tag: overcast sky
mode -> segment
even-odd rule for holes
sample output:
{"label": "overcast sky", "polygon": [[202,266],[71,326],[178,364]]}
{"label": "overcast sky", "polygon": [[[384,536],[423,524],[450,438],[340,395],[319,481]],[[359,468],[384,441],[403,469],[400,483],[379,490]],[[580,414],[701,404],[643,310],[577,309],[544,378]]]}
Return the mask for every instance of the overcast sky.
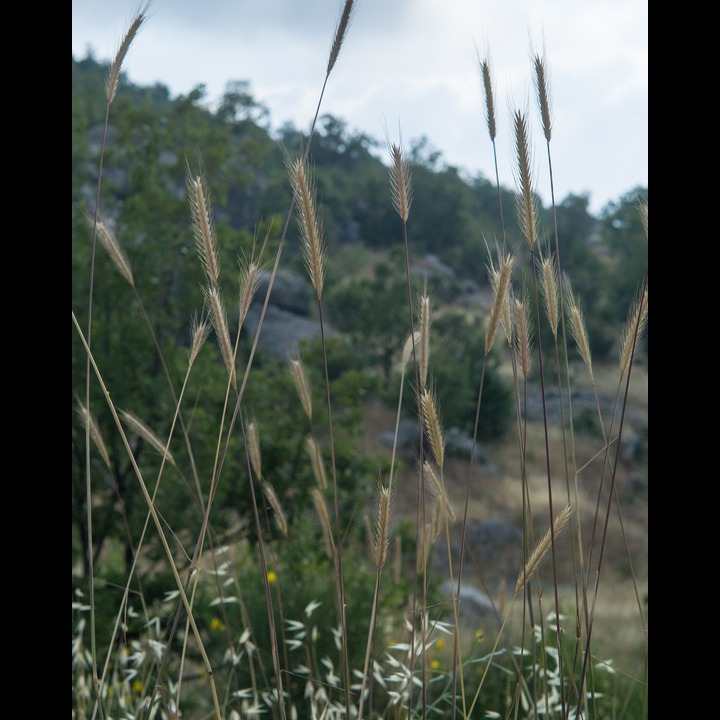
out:
{"label": "overcast sky", "polygon": [[[534,128],[531,151],[537,171],[536,188],[547,205],[550,199],[544,138],[539,134],[531,64],[531,54],[544,52],[550,76],[553,125],[551,148],[556,199],[560,201],[569,193],[589,195],[592,213],[636,187],[648,185],[648,6],[646,0],[359,0],[341,54],[331,75],[321,111],[345,120],[350,130],[362,132],[381,142],[402,140],[405,146],[425,135],[431,148],[442,153],[442,161],[470,174],[494,179],[492,148],[487,131],[478,58],[490,60],[494,78],[498,128],[497,146],[501,184],[514,189],[512,111],[526,110]],[[209,104],[221,96],[229,80],[248,80],[253,97],[269,109],[271,126],[276,129],[288,121],[304,131],[309,128],[325,74],[329,51],[343,0],[153,0],[147,22],[133,44],[124,67],[129,81],[142,85],[163,83],[174,97],[204,83]],[[111,59],[140,3],[136,0],[72,0],[72,54],[79,60],[90,48],[98,61]]]}

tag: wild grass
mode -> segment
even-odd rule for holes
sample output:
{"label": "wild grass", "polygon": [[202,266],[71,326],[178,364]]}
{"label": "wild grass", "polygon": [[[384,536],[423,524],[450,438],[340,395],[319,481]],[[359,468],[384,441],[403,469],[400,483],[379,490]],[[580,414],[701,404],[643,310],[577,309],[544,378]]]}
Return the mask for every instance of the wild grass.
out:
{"label": "wild grass", "polygon": [[[331,73],[341,59],[356,5],[348,0],[342,6],[307,145],[299,156],[286,156],[287,182],[293,193],[277,243],[266,240],[241,262],[237,300],[227,303],[211,199],[212,176],[187,168],[188,221],[194,234],[205,303],[188,322],[190,339],[181,390],[175,393],[177,368],[166,365],[156,323],[147,313],[132,268],[132,257],[102,217],[104,141],[100,151],[85,324],[72,309],[73,328],[86,356],[85,388],[75,388],[74,412],[84,428],[87,568],[73,575],[73,718],[323,718],[642,718],[647,716],[647,625],[644,582],[635,574],[635,547],[626,530],[617,479],[636,352],[647,322],[647,277],[637,279],[640,289],[621,334],[614,404],[609,418],[601,408],[584,314],[561,262],[556,224],[552,244],[545,241],[539,222],[528,111],[514,110],[516,220],[530,252],[524,283],[520,278],[521,249],[508,249],[499,183],[500,234],[487,269],[493,299],[485,320],[485,361],[499,344],[512,377],[516,415],[513,500],[521,528],[513,590],[487,588],[490,607],[484,630],[472,628],[463,608],[476,571],[466,564],[469,523],[479,498],[474,451],[463,461],[447,458],[443,415],[435,390],[430,292],[414,293],[410,270],[414,247],[408,222],[413,210],[412,176],[401,142],[388,144],[388,202],[401,218],[404,265],[396,269],[407,285],[407,339],[397,352],[401,377],[392,454],[378,481],[368,523],[367,547],[341,523],[343,498],[338,465],[323,291],[327,270],[322,208],[312,177],[312,136]],[[297,516],[263,471],[262,438],[278,431],[256,422],[245,402],[269,300],[293,217],[298,221],[306,270],[315,293],[322,352],[322,412],[301,356],[289,359],[286,373],[307,424],[300,452],[315,484],[307,489],[316,513]],[[108,387],[105,368],[97,363],[93,343],[93,300],[105,292],[94,284],[97,238],[114,267],[131,288],[171,393],[175,408],[163,434],[123,405],[122,388]],[[143,498],[144,529],[136,538],[129,528],[130,572],[107,547],[99,556],[93,552],[94,513],[118,512],[118,522],[128,522],[121,495],[116,509],[102,505],[98,459],[110,471],[109,446],[121,444]],[[185,390],[212,335],[227,373],[212,436],[195,436],[194,407],[186,407]],[[239,456],[253,506],[229,540],[218,536],[212,523],[217,488],[237,480],[223,471],[229,455]],[[571,352],[581,356],[595,398],[600,447],[590,459],[573,426]],[[156,503],[169,466],[183,477],[193,499],[194,525],[176,524]],[[406,381],[411,386],[420,454],[415,467],[401,466],[395,451]],[[605,572],[607,548],[624,553],[635,603],[630,615],[608,608],[606,596],[618,578]],[[547,143],[547,169],[552,187],[550,70],[544,57],[535,55],[532,68],[539,120]],[[134,17],[111,65],[106,84],[105,132],[109,124],[124,59],[147,18],[148,4]],[[239,336],[265,266],[271,269],[257,332],[246,355],[239,353]],[[604,654],[629,624],[641,628],[640,659],[624,655],[625,667]],[[494,149],[498,131],[490,60],[479,61],[489,135]],[[541,382],[543,420],[532,427],[526,415],[528,380],[535,365]],[[101,430],[95,417],[90,388],[97,386],[115,424]],[[211,476],[204,478],[193,460],[199,443],[214,443]],[[564,398],[559,427],[548,416],[545,402],[552,384]],[[444,579],[433,573],[429,562],[436,546],[447,559]],[[140,437],[159,459],[149,463],[128,437]],[[404,496],[415,501],[414,513],[400,518],[396,501]],[[477,391],[474,449],[484,396],[482,379]],[[647,234],[647,202],[638,205]],[[181,457],[170,450],[178,440],[186,448]],[[239,320],[230,326],[228,308]],[[551,335],[535,330],[544,323]]]}

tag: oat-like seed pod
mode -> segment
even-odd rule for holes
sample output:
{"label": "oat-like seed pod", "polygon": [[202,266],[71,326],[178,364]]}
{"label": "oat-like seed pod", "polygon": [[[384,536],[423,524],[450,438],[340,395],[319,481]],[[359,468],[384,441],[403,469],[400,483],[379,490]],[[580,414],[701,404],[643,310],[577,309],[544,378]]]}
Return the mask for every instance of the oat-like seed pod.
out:
{"label": "oat-like seed pod", "polygon": [[489,134],[492,141],[494,141],[496,136],[496,123],[492,77],[489,62],[487,59],[481,62],[481,69],[486,109],[486,117]]}
{"label": "oat-like seed pod", "polygon": [[403,367],[407,365],[412,355],[414,346],[419,346],[421,337],[420,331],[415,331],[414,333],[409,335],[405,342],[402,357],[402,363]]}
{"label": "oat-like seed pod", "polygon": [[628,318],[622,332],[621,340],[620,361],[620,371],[621,377],[624,376],[630,364],[631,357],[634,349],[642,336],[647,323],[648,301],[648,291],[646,286],[641,298],[636,298],[632,304]]}
{"label": "oat-like seed pod", "polygon": [[219,265],[217,245],[214,229],[212,206],[204,178],[200,176],[191,177],[188,173],[187,185],[197,252],[207,276],[210,285],[217,285],[219,280]]}
{"label": "oat-like seed pod", "polygon": [[534,81],[540,113],[543,133],[547,142],[550,142],[552,135],[551,109],[550,102],[549,81],[545,58],[536,54],[533,60],[534,70]]}
{"label": "oat-like seed pod", "polygon": [[645,201],[643,201],[640,206],[641,218],[645,235],[647,241],[648,237],[648,203]]}
{"label": "oat-like seed pod", "polygon": [[330,74],[338,58],[342,44],[347,33],[352,17],[354,8],[354,4],[353,0],[346,0],[340,17],[338,21],[332,44],[327,67],[326,75]]}
{"label": "oat-like seed pod", "polygon": [[101,243],[108,253],[111,259],[120,273],[132,287],[135,287],[134,283],[134,279],[131,267],[126,255],[120,247],[114,235],[108,226],[100,220],[97,224],[98,235]]}
{"label": "oat-like seed pod", "polygon": [[248,424],[246,431],[246,435],[250,460],[253,470],[258,478],[262,478],[261,465],[261,454],[256,423],[252,422]]}
{"label": "oat-like seed pod", "polygon": [[376,527],[374,538],[373,551],[373,556],[378,569],[382,569],[387,559],[390,545],[390,517],[392,494],[390,486],[381,486],[378,490],[378,503]]}
{"label": "oat-like seed pod", "polygon": [[435,397],[433,392],[426,389],[422,392],[421,401],[426,431],[436,463],[441,470],[443,469],[444,457],[444,440],[441,423],[438,415]]}
{"label": "oat-like seed pod", "polygon": [[424,462],[424,476],[429,487],[432,492],[438,500],[438,504],[442,510],[447,516],[450,521],[455,521],[456,515],[448,499],[442,478],[436,472],[430,463]]}
{"label": "oat-like seed pod", "polygon": [[564,281],[565,290],[563,294],[566,301],[569,323],[571,334],[575,340],[579,353],[587,367],[592,381],[593,378],[592,363],[588,336],[583,314],[578,302],[575,298],[566,277]]}
{"label": "oat-like seed pod", "polygon": [[392,143],[391,148],[390,182],[393,204],[402,221],[406,223],[409,217],[409,212],[412,202],[412,195],[411,172],[404,158],[402,150],[398,145]]}
{"label": "oat-like seed pod", "polygon": [[319,488],[324,491],[327,489],[327,477],[321,452],[319,447],[312,436],[308,436],[306,440],[306,448],[311,460],[314,475]]}
{"label": "oat-like seed pod", "polygon": [[544,302],[548,323],[555,339],[557,339],[557,335],[559,318],[559,288],[557,266],[550,257],[543,257],[540,261],[540,287]]}
{"label": "oat-like seed pod", "polygon": [[170,463],[175,467],[175,462],[173,457],[169,450],[166,450],[165,445],[147,426],[134,414],[130,412],[121,410],[120,413],[127,426],[133,431],[148,442],[159,454],[165,456]]}
{"label": "oat-like seed pod", "polygon": [[310,420],[312,417],[312,406],[310,389],[302,362],[294,359],[289,361],[295,383],[296,389],[306,415]]}
{"label": "oat-like seed pod", "polygon": [[106,78],[105,88],[107,104],[110,105],[115,98],[118,88],[122,66],[131,45],[138,33],[141,27],[146,21],[146,12],[151,2],[147,2],[134,19],[120,44]]}
{"label": "oat-like seed pod", "polygon": [[281,532],[284,537],[287,537],[288,533],[288,528],[287,517],[284,511],[273,487],[269,482],[262,480],[262,489],[275,514],[276,521]]}
{"label": "oat-like seed pod", "polygon": [[532,575],[537,569],[543,558],[551,546],[553,537],[557,539],[559,534],[569,521],[571,514],[571,506],[568,504],[554,520],[552,532],[548,530],[543,538],[538,543],[528,559],[523,570],[517,579],[515,590],[515,596],[518,595]]}
{"label": "oat-like seed pod", "polygon": [[221,293],[217,286],[213,285],[205,289],[205,299],[210,312],[212,323],[215,330],[222,356],[231,379],[232,386],[236,389],[236,377],[233,356],[233,352],[226,315]]}
{"label": "oat-like seed pod", "polygon": [[490,261],[488,268],[493,296],[493,301],[486,334],[485,345],[485,355],[488,355],[493,345],[500,320],[508,305],[508,299],[511,286],[511,277],[515,262],[515,256],[510,254],[500,256],[498,268]]}
{"label": "oat-like seed pod", "polygon": [[194,316],[191,320],[191,334],[192,338],[189,356],[189,365],[192,366],[200,351],[209,336],[211,325],[207,319],[199,320]]}
{"label": "oat-like seed pod", "polygon": [[111,466],[108,452],[95,418],[92,414],[87,412],[86,406],[78,398],[77,403],[77,412],[81,419],[84,425],[89,425],[89,430],[90,436],[102,458],[109,470]]}
{"label": "oat-like seed pod", "polygon": [[529,137],[526,116],[517,110],[514,116],[514,122],[517,160],[516,179],[520,191],[517,201],[517,209],[520,227],[531,251],[533,250],[537,237],[537,203],[534,197],[533,192]]}
{"label": "oat-like seed pod", "polygon": [[299,158],[289,163],[290,177],[294,192],[299,227],[302,239],[302,250],[307,270],[319,301],[322,295],[324,279],[324,249],[322,221],[318,213],[315,197],[315,187],[304,161]]}
{"label": "oat-like seed pod", "polygon": [[249,309],[258,287],[259,283],[260,266],[252,261],[247,267],[240,271],[240,293],[239,316],[239,329],[243,325]]}

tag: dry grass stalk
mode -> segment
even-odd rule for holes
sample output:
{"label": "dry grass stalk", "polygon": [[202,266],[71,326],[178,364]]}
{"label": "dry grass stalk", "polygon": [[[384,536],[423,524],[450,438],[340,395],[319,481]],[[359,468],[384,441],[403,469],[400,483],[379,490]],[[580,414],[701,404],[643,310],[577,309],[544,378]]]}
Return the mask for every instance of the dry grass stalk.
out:
{"label": "dry grass stalk", "polygon": [[192,366],[200,351],[209,336],[211,325],[206,318],[199,320],[195,316],[191,320],[191,335],[192,337],[189,355],[189,365]]}
{"label": "dry grass stalk", "polygon": [[441,422],[440,422],[435,395],[432,391],[426,389],[422,391],[421,400],[424,421],[427,435],[434,458],[436,463],[442,472],[444,461],[444,440]]}
{"label": "dry grass stalk", "polygon": [[155,433],[133,413],[126,411],[119,411],[127,426],[138,435],[148,442],[160,455],[164,456],[175,467],[175,462],[172,455]]}
{"label": "dry grass stalk", "polygon": [[110,105],[115,98],[119,86],[119,82],[123,64],[131,45],[147,18],[147,12],[151,2],[147,2],[139,11],[133,21],[130,25],[123,39],[120,44],[106,78],[105,88],[107,104]]}
{"label": "dry grass stalk", "polygon": [[298,217],[298,225],[301,233],[303,254],[312,284],[315,289],[318,300],[322,297],[325,270],[324,265],[323,231],[322,222],[317,210],[315,199],[315,187],[303,158],[299,158],[290,162],[288,169],[294,192]]}
{"label": "dry grass stalk", "polygon": [[531,364],[531,360],[532,332],[526,303],[516,298],[515,297],[513,311],[516,331],[515,335],[517,356],[521,372],[526,381],[529,375]]}
{"label": "dry grass stalk", "polygon": [[430,463],[425,462],[424,467],[424,475],[427,485],[431,491],[438,500],[438,504],[444,514],[446,514],[450,521],[455,521],[456,515],[448,499],[443,479],[435,471]]}
{"label": "dry grass stalk", "polygon": [[410,208],[412,203],[412,194],[411,173],[409,167],[405,161],[401,147],[395,144],[391,144],[390,149],[391,153],[390,176],[391,191],[393,204],[398,214],[404,223],[408,222]]}
{"label": "dry grass stalk", "polygon": [[325,497],[322,491],[318,488],[312,488],[312,494],[313,504],[321,522],[326,548],[327,556],[331,562],[335,562],[335,545],[333,537],[329,513]]}
{"label": "dry grass stalk", "polygon": [[250,461],[253,470],[258,478],[262,478],[261,465],[261,453],[256,423],[253,421],[248,424],[246,431],[246,436]]}
{"label": "dry grass stalk", "polygon": [[84,425],[88,426],[91,439],[92,439],[106,466],[110,469],[111,467],[109,455],[95,418],[92,413],[88,413],[85,405],[78,398],[77,403],[77,412],[81,419]]}
{"label": "dry grass stalk", "polygon": [[325,491],[327,488],[327,477],[321,452],[319,447],[312,436],[308,436],[306,440],[306,448],[311,460],[314,475],[319,488]]}
{"label": "dry grass stalk", "polygon": [[493,296],[493,301],[489,318],[485,341],[485,355],[488,355],[493,345],[500,320],[506,313],[511,285],[511,277],[515,262],[515,256],[511,254],[501,254],[497,268],[490,260],[488,268]]}
{"label": "dry grass stalk", "polygon": [[128,258],[120,247],[113,233],[105,222],[98,221],[97,226],[98,233],[101,243],[108,253],[111,259],[120,273],[127,281],[131,287],[135,288],[133,273]]}
{"label": "dry grass stalk", "polygon": [[621,378],[627,372],[634,351],[644,331],[647,324],[648,300],[648,292],[646,287],[641,297],[634,300],[621,336],[620,364],[620,370]]}
{"label": "dry grass stalk", "polygon": [[354,4],[353,0],[346,0],[344,4],[343,9],[337,24],[329,57],[326,75],[330,74],[338,58],[343,42],[348,30],[352,17],[354,8]]}
{"label": "dry grass stalk", "polygon": [[431,314],[430,307],[430,301],[428,295],[423,295],[420,302],[420,310],[421,314],[420,321],[420,346],[419,373],[422,390],[426,387],[429,364],[430,346],[429,340],[430,336],[430,318]]}
{"label": "dry grass stalk", "polygon": [[537,569],[543,558],[551,546],[554,538],[556,539],[568,522],[571,515],[571,506],[567,504],[553,522],[553,528],[548,530],[544,536],[538,543],[528,559],[523,569],[516,582],[515,591],[515,597],[519,594],[532,575]]}
{"label": "dry grass stalk", "polygon": [[537,96],[541,119],[543,133],[547,142],[550,142],[552,135],[551,106],[550,103],[549,81],[545,57],[537,55],[533,58],[534,74],[534,83]]}
{"label": "dry grass stalk", "polygon": [[230,377],[233,388],[237,388],[236,381],[236,377],[234,365],[234,357],[224,305],[220,289],[216,285],[212,285],[205,289],[205,297],[214,329],[218,340],[218,344],[224,361]]}
{"label": "dry grass stalk", "polygon": [[496,120],[492,77],[489,62],[487,59],[482,61],[480,65],[482,77],[485,101],[487,126],[491,140],[494,142],[497,133],[496,126]]}
{"label": "dry grass stalk", "polygon": [[275,517],[280,531],[284,537],[288,537],[288,528],[287,517],[283,509],[275,491],[272,485],[266,481],[262,481],[262,488],[265,495],[275,514]]}
{"label": "dry grass stalk", "polygon": [[192,177],[188,174],[187,186],[190,203],[193,227],[196,244],[196,248],[210,285],[217,285],[219,280],[219,264],[217,246],[213,225],[212,208],[206,184],[202,176]]}
{"label": "dry grass stalk", "polygon": [[378,569],[382,569],[387,559],[390,545],[390,516],[392,500],[392,491],[390,486],[381,485],[378,489],[378,500],[377,515],[373,547],[373,557]]}
{"label": "dry grass stalk", "polygon": [[557,335],[559,319],[559,287],[557,267],[552,258],[544,257],[540,261],[540,287],[543,298],[549,325],[555,339],[557,339]]}
{"label": "dry grass stalk", "polygon": [[290,360],[290,365],[298,395],[302,404],[304,411],[309,420],[312,419],[312,405],[310,389],[302,362],[299,360]]}
{"label": "dry grass stalk", "polygon": [[586,365],[592,379],[593,378],[592,363],[588,336],[583,314],[578,301],[574,296],[570,285],[565,277],[564,283],[565,289],[563,294],[566,303],[568,318],[571,334],[575,341],[580,355]]}
{"label": "dry grass stalk", "polygon": [[515,111],[514,118],[514,124],[516,147],[517,166],[515,170],[517,183],[520,191],[517,200],[517,209],[520,228],[532,252],[537,238],[537,203],[533,191],[530,145],[527,123],[527,119],[524,114],[519,111]]}

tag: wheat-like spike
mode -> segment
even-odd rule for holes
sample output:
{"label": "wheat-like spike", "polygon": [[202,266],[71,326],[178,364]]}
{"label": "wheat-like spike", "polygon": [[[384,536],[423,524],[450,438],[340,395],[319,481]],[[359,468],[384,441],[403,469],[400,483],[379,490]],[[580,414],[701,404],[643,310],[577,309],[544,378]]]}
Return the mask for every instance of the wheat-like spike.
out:
{"label": "wheat-like spike", "polygon": [[516,147],[517,166],[515,170],[516,180],[520,191],[517,200],[517,208],[519,223],[524,236],[531,250],[533,250],[537,237],[537,202],[533,193],[530,146],[526,116],[521,111],[515,111],[514,120]]}
{"label": "wheat-like spike", "polygon": [[381,485],[378,489],[378,500],[377,515],[373,547],[373,556],[378,570],[382,569],[387,559],[390,545],[390,516],[392,500],[392,490],[390,486]]}
{"label": "wheat-like spike", "polygon": [[219,281],[219,265],[217,245],[214,228],[212,205],[206,183],[202,176],[192,176],[188,173],[187,185],[191,211],[193,228],[196,244],[196,248],[210,285],[217,285]]}
{"label": "wheat-like spike", "polygon": [[514,320],[516,331],[516,350],[522,375],[526,381],[529,375],[531,364],[531,360],[532,332],[526,303],[516,298],[514,300]]}
{"label": "wheat-like spike", "polygon": [[290,365],[297,392],[302,404],[305,413],[309,420],[312,419],[312,402],[310,389],[302,361],[298,359],[291,359]]}
{"label": "wheat-like spike", "polygon": [[166,449],[165,444],[160,440],[156,434],[152,432],[148,426],[144,423],[134,414],[128,411],[120,411],[128,427],[145,440],[161,455],[165,456],[170,463],[175,467],[175,461],[170,451]]}
{"label": "wheat-like spike", "polygon": [[491,140],[494,141],[496,136],[496,119],[494,101],[493,82],[490,67],[489,60],[485,59],[480,64],[483,83],[485,102],[487,126]]}
{"label": "wheat-like spike", "polygon": [[233,356],[233,352],[225,310],[220,289],[216,285],[212,285],[204,289],[206,302],[208,307],[211,320],[218,340],[218,344],[224,361],[230,377],[233,388],[237,388]]}
{"label": "wheat-like spike", "polygon": [[429,366],[430,346],[429,337],[430,339],[430,321],[431,311],[429,298],[425,293],[420,300],[420,345],[419,371],[421,390],[426,387]]}
{"label": "wheat-like spike", "polygon": [[547,69],[546,59],[536,54],[533,59],[534,71],[534,83],[536,91],[540,113],[543,133],[548,143],[550,142],[552,135],[551,109],[549,88],[550,84]]}
{"label": "wheat-like spike", "polygon": [[537,569],[543,558],[551,546],[553,541],[553,536],[556,539],[568,522],[571,516],[571,505],[566,505],[554,521],[552,531],[549,528],[544,536],[538,543],[528,559],[522,571],[517,579],[514,594],[517,596]]}
{"label": "wheat-like spike", "polygon": [[648,300],[648,291],[646,287],[641,297],[634,300],[621,336],[620,364],[620,374],[622,378],[625,374],[630,364],[634,349],[641,338],[647,324]]}
{"label": "wheat-like spike", "polygon": [[322,222],[317,210],[315,199],[315,186],[303,159],[298,158],[290,163],[288,169],[294,192],[298,217],[298,225],[301,233],[303,254],[312,284],[315,289],[318,300],[322,297],[324,278],[324,247]]}
{"label": "wheat-like spike", "polygon": [[246,435],[250,460],[253,471],[258,478],[262,478],[261,463],[261,453],[257,427],[256,423],[253,421],[248,424],[246,431]]}
{"label": "wheat-like spike", "polygon": [[354,4],[353,0],[345,0],[344,6],[336,27],[327,67],[326,75],[330,74],[338,58],[342,44],[347,33],[352,17],[354,9]]}
{"label": "wheat-like spike", "polygon": [[191,334],[192,338],[189,356],[189,365],[192,366],[200,351],[209,336],[211,328],[211,324],[205,317],[200,321],[195,315],[191,320]]}
{"label": "wheat-like spike", "polygon": [[572,289],[568,280],[564,277],[564,285],[565,289],[563,295],[565,299],[569,323],[571,334],[575,341],[580,355],[585,363],[590,374],[591,380],[593,379],[592,362],[587,331],[583,314],[578,301],[574,296]]}
{"label": "wheat-like spike", "polygon": [[308,436],[306,440],[306,448],[311,460],[313,471],[318,487],[324,491],[327,489],[327,477],[321,452],[319,447],[312,436]]}
{"label": "wheat-like spike", "polygon": [[247,267],[241,270],[240,277],[239,329],[242,327],[259,285],[259,278],[261,267],[256,262],[251,262]]}
{"label": "wheat-like spike", "polygon": [[112,231],[105,222],[98,221],[97,226],[98,235],[101,243],[108,253],[111,259],[120,273],[133,288],[135,287],[133,273],[128,258],[120,247]]}
{"label": "wheat-like spike", "polygon": [[410,208],[412,203],[412,194],[411,171],[404,157],[402,149],[399,145],[393,143],[390,147],[391,157],[391,162],[389,171],[391,191],[393,204],[398,214],[404,223],[408,222]]}
{"label": "wheat-like spike", "polygon": [[437,474],[430,463],[424,462],[424,477],[429,488],[438,500],[440,506],[450,521],[455,521],[456,515],[447,497],[447,495],[442,477]]}
{"label": "wheat-like spike", "polygon": [[86,407],[81,400],[77,399],[77,412],[81,419],[84,425],[89,426],[89,430],[90,436],[102,458],[109,470],[111,466],[109,455],[95,418],[91,413],[88,413]]}
{"label": "wheat-like spike", "polygon": [[325,497],[322,491],[318,488],[313,488],[311,492],[314,506],[319,517],[323,531],[326,547],[326,551],[329,559],[334,563],[335,557],[335,547],[329,513]]}
{"label": "wheat-like spike", "polygon": [[444,440],[441,422],[440,422],[435,395],[433,391],[424,388],[421,396],[421,400],[426,432],[436,463],[442,472],[444,461]]}
{"label": "wheat-like spike", "polygon": [[111,65],[106,79],[105,88],[107,104],[110,105],[114,100],[119,86],[119,82],[123,64],[132,43],[147,18],[147,12],[151,3],[150,0],[139,10],[121,42]]}
{"label": "wheat-like spike", "polygon": [[493,295],[493,301],[489,318],[485,341],[485,355],[488,355],[493,345],[500,320],[503,316],[508,317],[506,312],[511,286],[512,273],[515,263],[515,256],[511,254],[501,254],[497,266],[490,260],[488,269]]}
{"label": "wheat-like spike", "polygon": [[540,287],[544,302],[549,326],[554,337],[557,339],[559,316],[559,287],[557,266],[551,257],[544,257],[540,259]]}
{"label": "wheat-like spike", "polygon": [[273,509],[278,526],[284,538],[288,536],[288,526],[287,517],[274,489],[272,485],[263,479],[262,484],[263,493]]}

